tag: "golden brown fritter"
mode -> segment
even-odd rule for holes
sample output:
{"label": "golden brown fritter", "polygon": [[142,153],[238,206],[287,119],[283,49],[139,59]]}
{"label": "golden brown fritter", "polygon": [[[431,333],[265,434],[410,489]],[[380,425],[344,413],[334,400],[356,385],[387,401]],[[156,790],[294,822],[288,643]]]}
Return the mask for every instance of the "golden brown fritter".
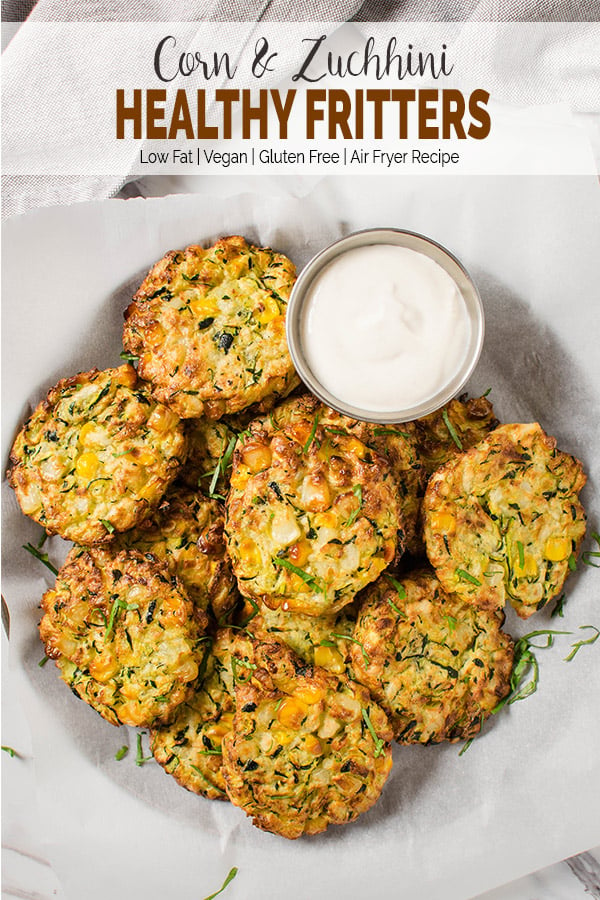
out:
{"label": "golden brown fritter", "polygon": [[237,603],[238,593],[229,561],[225,555],[225,544],[223,535],[224,511],[222,504],[207,498],[199,492],[180,487],[170,487],[158,509],[137,527],[115,538],[116,547],[122,549],[134,549],[145,555],[150,554],[167,563],[170,572],[178,578],[191,600],[204,611],[210,609],[218,620],[227,615]]}
{"label": "golden brown fritter", "polygon": [[[244,659],[248,659],[252,648],[242,635],[235,636],[231,629],[220,629],[216,633],[205,658],[205,671],[200,673],[196,689],[190,698],[179,707],[172,724],[151,730],[151,750],[156,760],[181,785],[191,791],[213,799],[227,799],[222,771],[222,740],[233,728],[235,686],[234,676],[243,678],[249,672],[243,668]],[[236,655],[235,670],[232,662],[234,640]]]}
{"label": "golden brown fritter", "polygon": [[509,692],[513,658],[513,642],[501,629],[504,617],[501,613],[482,610],[444,591],[433,573],[423,570],[408,574],[398,581],[384,576],[364,591],[354,634],[356,642],[350,648],[355,678],[365,685],[390,718],[396,739],[402,743],[424,743],[470,739],[478,733],[484,720]]}
{"label": "golden brown fritter", "polygon": [[397,489],[397,497],[401,530],[400,541],[408,552],[417,555],[424,550],[420,533],[419,520],[420,507],[425,488],[425,472],[417,452],[412,430],[406,430],[403,425],[378,425],[349,418],[326,406],[311,394],[305,393],[286,399],[253,427],[259,426],[272,433],[289,425],[309,419],[313,422],[315,415],[328,434],[347,434],[355,437],[385,458],[389,464]]}
{"label": "golden brown fritter", "polygon": [[353,436],[327,432],[316,417],[299,421],[271,434],[266,431],[254,431],[236,448],[227,506],[226,535],[228,550],[241,594],[258,599],[268,597],[269,605],[310,615],[332,614],[351,601],[358,591],[376,578],[396,555],[398,523],[397,490],[386,461]]}
{"label": "golden brown fritter", "polygon": [[40,634],[47,656],[55,660],[63,679],[75,693],[114,725],[150,726],[154,723],[169,721],[178,705],[190,695],[203,654],[201,638],[208,622],[205,614],[195,609],[175,578],[170,576],[165,566],[134,551],[113,552],[109,549],[74,547],[60,570],[54,588],[46,592],[42,599],[43,618],[40,623]]}
{"label": "golden brown fritter", "polygon": [[160,500],[178,471],[187,451],[182,422],[174,413],[151,398],[146,385],[138,381],[135,370],[129,365],[103,371],[93,370],[59,381],[24,425],[13,446],[7,476],[24,513],[43,526],[47,532],[83,544],[108,541],[114,531],[124,531],[139,523]]}
{"label": "golden brown fritter", "polygon": [[324,831],[329,824],[342,824],[352,821],[376,802],[391,769],[391,731],[385,714],[371,699],[367,689],[346,678],[306,664],[282,644],[252,642],[252,659],[240,664],[236,684],[236,708],[233,731],[223,738],[223,772],[229,799],[251,816],[256,826],[291,839]]}
{"label": "golden brown fritter", "polygon": [[502,608],[508,599],[522,618],[527,618],[560,593],[570,567],[574,565],[585,530],[585,514],[577,496],[587,480],[579,460],[557,450],[554,438],[547,436],[537,423],[500,426],[474,448],[447,463],[431,477],[424,501],[425,536],[428,555],[445,590],[457,593],[468,601],[487,608]]}
{"label": "golden brown fritter", "polygon": [[463,451],[467,450],[474,446],[499,424],[495,416],[491,402],[484,396],[469,399],[465,393],[460,398],[454,399],[438,410],[429,415],[400,426],[411,435],[421,461],[428,475]]}
{"label": "golden brown fritter", "polygon": [[336,674],[345,673],[352,677],[349,667],[350,659],[349,649],[356,619],[356,609],[354,604],[346,605],[338,614],[315,617],[268,607],[268,601],[260,605],[260,611],[254,615],[251,610],[246,609],[246,629],[252,636],[264,642],[281,641],[308,664],[322,667]]}
{"label": "golden brown fritter", "polygon": [[183,418],[206,416],[213,419],[242,410],[259,401],[286,395],[298,382],[287,348],[285,333],[286,304],[295,278],[295,267],[285,256],[270,249],[250,245],[240,235],[221,239],[209,249],[196,246],[168,253],[154,265],[138,290],[126,312],[123,339],[125,350],[139,357],[139,375],[152,384],[153,395]]}

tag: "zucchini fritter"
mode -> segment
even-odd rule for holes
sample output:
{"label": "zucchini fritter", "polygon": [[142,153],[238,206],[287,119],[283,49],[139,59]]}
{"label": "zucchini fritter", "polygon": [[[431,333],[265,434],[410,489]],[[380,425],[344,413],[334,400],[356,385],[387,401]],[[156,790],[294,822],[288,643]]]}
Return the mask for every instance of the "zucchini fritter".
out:
{"label": "zucchini fritter", "polygon": [[474,446],[499,424],[495,416],[491,402],[484,396],[477,398],[469,398],[464,393],[458,399],[454,399],[438,410],[426,416],[400,426],[412,436],[420,459],[428,476],[462,451],[467,450]]}
{"label": "zucchini fritter", "polygon": [[191,600],[204,611],[211,609],[217,619],[228,614],[236,603],[238,596],[230,564],[225,555],[225,546],[223,534],[224,514],[222,505],[198,492],[179,487],[171,487],[156,511],[136,528],[116,537],[114,542],[117,548],[137,550],[145,555],[149,553],[168,564],[170,573],[178,577]]}
{"label": "zucchini fritter", "polygon": [[160,500],[185,458],[187,448],[181,421],[174,413],[151,398],[147,386],[138,381],[135,370],[128,364],[118,368],[99,371],[95,369],[61,381],[53,388],[24,425],[13,446],[7,476],[24,513],[43,526],[47,532],[85,545],[110,540],[112,532],[124,531],[139,523]]}
{"label": "zucchini fritter", "polygon": [[500,629],[504,618],[500,613],[482,610],[444,591],[433,573],[418,570],[402,578],[399,588],[384,576],[362,594],[362,602],[353,636],[358,643],[350,647],[355,678],[365,685],[390,718],[396,740],[402,743],[426,743],[469,739],[478,733],[483,721],[509,691],[513,657],[512,639]]}
{"label": "zucchini fritter", "polygon": [[41,603],[44,614],[39,626],[47,656],[55,660],[63,679],[75,693],[114,725],[148,726],[169,720],[177,706],[189,696],[203,653],[201,639],[207,623],[206,615],[193,607],[176,580],[170,576],[165,566],[134,551],[113,552],[109,549],[74,547],[60,570],[54,588],[45,593]]}
{"label": "zucchini fritter", "polygon": [[[243,660],[248,659],[252,648],[242,635],[235,636],[231,629],[220,629],[216,633],[205,658],[205,669],[192,696],[178,708],[173,723],[151,730],[151,750],[158,763],[184,788],[212,799],[227,799],[221,765],[222,761],[221,747],[223,738],[233,727],[235,679],[247,677],[250,671],[243,668]],[[236,664],[231,663],[235,640]]]}
{"label": "zucchini fritter", "polygon": [[225,528],[228,550],[241,594],[258,599],[268,597],[268,605],[311,615],[332,614],[351,601],[357,592],[376,578],[395,556],[398,530],[397,490],[386,461],[356,438],[327,431],[317,419],[303,419],[271,434],[258,429],[237,446],[234,456]]}
{"label": "zucchini fritter", "polygon": [[184,418],[207,416],[213,419],[242,410],[254,403],[287,394],[298,382],[287,348],[285,333],[286,304],[295,278],[295,266],[285,256],[270,249],[250,245],[240,235],[220,239],[213,247],[190,246],[181,251],[171,251],[153,266],[126,311],[123,341],[125,349],[139,357],[139,375],[151,384],[154,396]]}
{"label": "zucchini fritter", "polygon": [[251,816],[255,826],[291,839],[324,831],[329,824],[343,824],[351,821],[375,803],[391,770],[391,731],[385,714],[371,699],[366,688],[346,678],[307,665],[281,644],[252,642],[252,655],[236,685],[236,708],[233,731],[223,738],[223,772],[229,799]]}
{"label": "zucchini fritter", "polygon": [[474,448],[444,465],[430,479],[424,501],[425,536],[428,556],[443,587],[482,607],[502,608],[508,599],[521,618],[527,618],[544,606],[561,591],[570,567],[574,563],[585,532],[585,513],[577,496],[587,480],[579,460],[557,450],[554,438],[547,436],[537,423],[500,426]]}
{"label": "zucchini fritter", "polygon": [[313,421],[316,415],[327,433],[340,433],[354,436],[386,459],[397,487],[397,499],[399,511],[399,521],[402,533],[399,537],[406,550],[416,555],[424,551],[418,525],[420,507],[425,488],[425,473],[417,452],[413,434],[400,425],[383,426],[352,419],[326,406],[311,394],[306,393],[286,399],[261,421],[262,427],[273,432],[306,419]]}

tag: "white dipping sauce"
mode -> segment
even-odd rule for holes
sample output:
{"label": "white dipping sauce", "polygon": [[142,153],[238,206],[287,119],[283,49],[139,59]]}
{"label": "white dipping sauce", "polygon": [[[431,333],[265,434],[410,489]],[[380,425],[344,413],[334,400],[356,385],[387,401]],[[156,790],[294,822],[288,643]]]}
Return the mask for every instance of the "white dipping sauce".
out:
{"label": "white dipping sauce", "polygon": [[334,397],[347,404],[375,412],[392,412],[408,409],[431,398],[452,379],[465,359],[470,337],[470,325],[464,300],[454,280],[440,265],[422,253],[390,244],[375,244],[349,250],[336,257],[313,280],[305,302],[302,330],[303,345],[307,362],[315,377]]}

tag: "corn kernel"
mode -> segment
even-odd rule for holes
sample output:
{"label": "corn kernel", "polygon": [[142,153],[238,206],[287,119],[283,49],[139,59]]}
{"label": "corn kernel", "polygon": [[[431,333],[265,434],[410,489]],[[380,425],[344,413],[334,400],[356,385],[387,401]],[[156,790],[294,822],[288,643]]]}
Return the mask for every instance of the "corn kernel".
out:
{"label": "corn kernel", "polygon": [[78,476],[84,479],[89,479],[93,477],[97,471],[99,466],[99,460],[97,454],[93,452],[84,452],[77,459],[75,468]]}
{"label": "corn kernel", "polygon": [[519,561],[516,562],[515,569],[516,574],[520,577],[535,577],[538,573],[538,567],[534,557],[529,554],[524,554],[523,565],[522,567]]}
{"label": "corn kernel", "polygon": [[304,566],[308,560],[311,548],[309,541],[303,540],[291,545],[288,549],[288,557],[293,564],[300,567]]}
{"label": "corn kernel", "polygon": [[360,441],[356,437],[352,437],[345,443],[345,449],[352,453],[360,459],[364,458],[367,452],[368,448]]}
{"label": "corn kernel", "polygon": [[258,442],[250,442],[244,446],[241,454],[243,461],[248,467],[251,473],[255,474],[271,466],[272,456],[270,448],[265,444]]}
{"label": "corn kernel", "polygon": [[231,475],[231,487],[238,491],[243,491],[249,481],[250,473],[246,467],[237,467]]}
{"label": "corn kernel", "polygon": [[246,570],[249,568],[252,569],[260,566],[262,561],[260,551],[255,541],[249,538],[248,538],[241,541],[238,547],[238,551],[240,559],[243,563]]}
{"label": "corn kernel", "polygon": [[293,735],[290,731],[285,731],[281,729],[274,729],[272,733],[274,738],[277,743],[284,747],[288,745],[292,741]]}
{"label": "corn kernel", "polygon": [[454,533],[456,526],[456,517],[450,513],[444,512],[434,512],[431,517],[431,527],[433,531],[437,533],[448,534]]}
{"label": "corn kernel", "polygon": [[179,417],[165,406],[159,404],[151,414],[148,420],[148,427],[160,433],[166,432],[175,428],[179,421]]}
{"label": "corn kernel", "polygon": [[337,649],[326,646],[316,646],[314,652],[314,665],[325,668],[337,674],[342,674],[345,669],[343,658]]}
{"label": "corn kernel", "polygon": [[117,672],[120,666],[110,654],[105,654],[89,662],[89,670],[92,677],[98,682],[105,683]]}
{"label": "corn kernel", "polygon": [[270,297],[267,297],[261,301],[262,310],[256,311],[255,314],[255,318],[259,323],[264,325],[269,323],[280,315],[279,307],[275,299]]}
{"label": "corn kernel", "polygon": [[545,550],[545,557],[552,562],[558,562],[567,559],[571,553],[571,541],[566,538],[556,536],[552,536],[546,541]]}
{"label": "corn kernel", "polygon": [[140,465],[147,466],[151,465],[156,462],[156,456],[154,452],[146,448],[141,448],[137,453],[133,453],[132,457],[136,463]]}
{"label": "corn kernel", "polygon": [[315,517],[315,523],[316,527],[335,528],[338,521],[337,515],[332,511],[318,513]]}
{"label": "corn kernel", "polygon": [[137,373],[134,367],[130,364],[126,364],[118,368],[118,382],[133,389],[137,382]]}
{"label": "corn kernel", "polygon": [[195,316],[200,319],[216,315],[219,311],[218,305],[215,299],[210,297],[201,297],[191,301],[189,305],[190,309]]}
{"label": "corn kernel", "polygon": [[317,685],[307,685],[304,687],[297,688],[294,692],[294,698],[306,705],[315,704],[324,698],[326,694],[325,690]]}
{"label": "corn kernel", "polygon": [[223,737],[231,731],[233,726],[233,713],[227,713],[222,715],[219,721],[208,726],[204,730],[204,734],[211,742],[215,746],[220,747]]}
{"label": "corn kernel", "polygon": [[303,742],[303,749],[307,752],[314,756],[318,756],[322,754],[322,746],[320,742],[316,736],[312,734],[307,734]]}
{"label": "corn kernel", "polygon": [[94,433],[97,432],[98,428],[97,424],[93,422],[86,422],[79,431],[78,437],[81,444],[85,446],[87,445],[91,445],[98,442],[94,440]]}
{"label": "corn kernel", "polygon": [[187,618],[187,607],[184,599],[176,594],[172,594],[164,600],[162,606],[163,612],[165,615],[172,616],[177,622],[184,623]]}
{"label": "corn kernel", "polygon": [[298,729],[306,715],[307,709],[307,705],[295,697],[286,697],[282,702],[277,712],[277,719],[280,724],[289,728]]}

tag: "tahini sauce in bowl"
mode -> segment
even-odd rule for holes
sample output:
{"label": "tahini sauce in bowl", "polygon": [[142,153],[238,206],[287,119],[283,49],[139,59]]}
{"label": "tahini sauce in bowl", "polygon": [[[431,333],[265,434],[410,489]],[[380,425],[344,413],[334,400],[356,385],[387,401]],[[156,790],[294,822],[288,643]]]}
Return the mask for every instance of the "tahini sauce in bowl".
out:
{"label": "tahini sauce in bowl", "polygon": [[483,339],[483,310],[475,286],[461,264],[445,249],[421,235],[389,229],[375,229],[350,235],[327,248],[310,262],[297,281],[288,305],[287,329],[291,355],[303,381],[325,403],[354,418],[383,423],[406,421],[437,409],[461,389],[477,362]]}

